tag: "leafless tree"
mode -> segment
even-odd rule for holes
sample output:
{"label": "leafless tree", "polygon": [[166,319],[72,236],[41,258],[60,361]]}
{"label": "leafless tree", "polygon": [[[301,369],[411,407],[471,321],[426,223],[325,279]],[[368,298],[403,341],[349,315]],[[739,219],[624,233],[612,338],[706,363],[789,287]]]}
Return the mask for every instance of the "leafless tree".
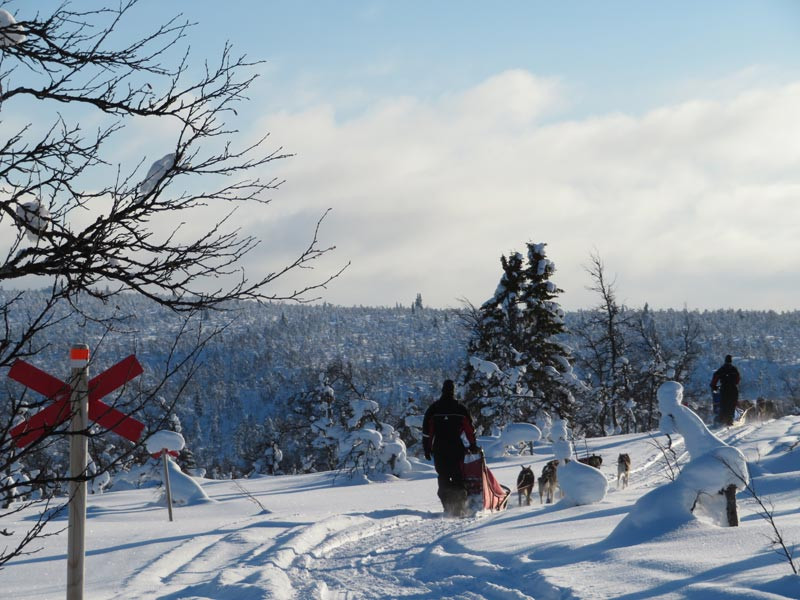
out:
{"label": "leafless tree", "polygon": [[625,413],[625,406],[630,394],[630,368],[626,355],[628,343],[625,336],[625,328],[628,317],[625,306],[620,304],[617,299],[615,281],[608,279],[604,262],[596,251],[590,255],[590,263],[586,268],[592,282],[588,288],[599,296],[598,305],[593,310],[579,312],[580,320],[572,330],[583,349],[576,353],[577,362],[583,371],[589,375],[591,386],[592,402],[600,408],[596,416],[597,428],[592,433],[604,433],[606,424],[610,422],[615,431],[620,427]]}
{"label": "leafless tree", "polygon": [[[262,209],[281,180],[264,174],[272,163],[288,156],[281,148],[266,148],[267,134],[250,141],[229,125],[257,75],[260,63],[235,54],[227,42],[214,62],[197,63],[186,48],[192,25],[177,16],[132,39],[129,24],[140,7],[137,0],[122,0],[117,7],[82,10],[66,2],[49,14],[34,14],[30,3],[3,4],[0,28],[0,284],[21,288],[33,285],[50,290],[45,301],[31,306],[24,291],[0,293],[0,368],[8,368],[18,359],[34,357],[47,347],[46,332],[78,314],[88,322],[99,322],[97,315],[85,310],[84,297],[109,302],[123,293],[135,293],[190,319],[200,311],[226,308],[236,301],[309,300],[342,270],[285,292],[273,285],[289,273],[311,267],[333,247],[319,247],[318,236],[323,214],[296,257],[255,277],[244,272],[243,260],[260,242],[234,225],[236,208]],[[213,333],[187,325],[181,329],[165,369],[133,401],[133,411],[147,407],[170,377],[189,377],[198,368],[197,355]],[[0,471],[57,443],[59,430],[49,431],[26,449],[15,449],[9,431],[24,411],[34,411],[43,404],[9,394],[13,401],[0,420]],[[110,158],[135,132],[154,126],[173,139],[155,156],[137,158],[134,164],[118,164]],[[20,541],[0,553],[0,565],[27,551],[53,513],[42,510],[42,517]],[[41,472],[36,483],[46,504],[67,475]],[[116,312],[102,323],[111,336],[127,315]],[[0,496],[10,495],[19,483],[0,484]]]}

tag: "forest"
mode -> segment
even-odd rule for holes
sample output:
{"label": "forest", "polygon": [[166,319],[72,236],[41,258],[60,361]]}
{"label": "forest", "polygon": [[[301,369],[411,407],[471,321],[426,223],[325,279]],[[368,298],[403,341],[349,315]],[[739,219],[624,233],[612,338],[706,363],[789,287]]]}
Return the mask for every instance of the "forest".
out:
{"label": "forest", "polygon": [[[425,307],[421,295],[409,303],[390,307],[345,307],[322,304],[240,302],[185,318],[140,296],[122,294],[110,303],[84,296],[78,308],[95,316],[89,321],[70,309],[53,317],[54,326],[41,331],[26,361],[53,374],[67,375],[69,345],[85,341],[92,349],[92,369],[102,370],[133,353],[143,365],[145,374],[115,401],[122,408],[128,407],[153,431],[163,427],[181,432],[188,445],[181,458],[186,468],[199,468],[214,477],[246,476],[259,473],[296,473],[335,469],[368,470],[382,467],[364,456],[346,456],[336,450],[354,429],[384,432],[383,438],[401,439],[409,455],[419,455],[421,413],[438,395],[443,379],[453,378],[463,386],[474,332],[474,308],[437,309]],[[741,400],[754,401],[760,397],[773,400],[783,415],[800,411],[800,312],[652,310],[645,306],[639,309],[620,307],[622,353],[615,362],[625,367],[626,387],[614,411],[602,410],[605,381],[592,372],[592,322],[603,314],[599,309],[565,313],[559,343],[569,350],[575,382],[571,419],[576,438],[648,430],[658,425],[652,396],[659,382],[674,377],[684,383],[688,403],[710,423],[710,377],[726,354],[732,354],[742,375]],[[97,464],[119,472],[147,458],[143,450],[130,452],[130,443],[108,432],[90,438],[90,453]],[[66,458],[66,443],[54,435],[49,443],[14,466],[17,471],[59,470]],[[8,378],[3,370],[1,411],[20,406],[20,413],[39,410],[43,400]],[[10,313],[10,332],[23,327],[49,295],[45,292],[26,292]],[[471,405],[484,434],[497,433],[509,420],[540,420],[547,408],[480,419],[481,406]],[[138,404],[130,399],[147,387],[153,402]],[[184,374],[161,381],[170,364]],[[6,303],[21,293],[0,291]],[[115,319],[113,332],[104,325],[104,317]],[[654,360],[653,340],[657,340],[659,360]],[[192,363],[181,362],[194,351]]]}

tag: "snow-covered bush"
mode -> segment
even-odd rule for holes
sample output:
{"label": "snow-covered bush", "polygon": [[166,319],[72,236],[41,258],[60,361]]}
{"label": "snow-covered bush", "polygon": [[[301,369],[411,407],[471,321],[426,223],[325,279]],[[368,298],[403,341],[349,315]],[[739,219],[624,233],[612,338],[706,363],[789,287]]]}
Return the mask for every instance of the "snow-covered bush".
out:
{"label": "snow-covered bush", "polygon": [[110,473],[106,470],[102,470],[98,468],[97,464],[91,456],[88,457],[87,472],[90,477],[88,485],[88,491],[92,494],[102,494],[112,481]]}
{"label": "snow-covered bush", "polygon": [[562,502],[577,505],[591,504],[602,501],[606,496],[608,484],[606,477],[600,470],[572,459],[572,448],[569,438],[569,432],[566,422],[560,419],[555,419],[552,424],[551,435],[554,439],[553,446],[554,457],[559,460],[558,473],[558,482],[562,492]]}
{"label": "snow-covered bush", "polygon": [[3,473],[0,473],[0,489],[3,493],[0,499],[0,508],[4,509],[9,507],[10,504],[16,499],[17,493],[15,482],[13,478]]}
{"label": "snow-covered bush", "polygon": [[660,533],[674,529],[698,517],[714,524],[723,525],[728,523],[724,493],[730,488],[738,491],[744,489],[749,481],[749,474],[745,457],[739,449],[730,446],[715,436],[692,410],[682,404],[683,388],[679,382],[667,381],[659,387],[657,394],[661,414],[660,427],[662,432],[668,435],[681,434],[691,461],[683,467],[675,480],[642,496],[629,513],[611,534],[611,538],[630,539],[630,535],[647,533]]}
{"label": "snow-covered bush", "polygon": [[548,441],[552,442],[551,431],[553,421],[549,413],[542,411],[537,418],[535,423],[541,432],[541,441]]}
{"label": "snow-covered bush", "polygon": [[505,455],[509,447],[514,447],[519,451],[521,446],[529,446],[531,450],[533,443],[541,439],[542,435],[540,429],[534,425],[527,423],[510,423],[505,425],[497,436],[482,436],[479,441],[484,453],[487,457],[498,458]]}
{"label": "snow-covered bush", "polygon": [[412,467],[406,456],[406,446],[392,426],[378,421],[377,414],[380,406],[372,400],[357,398],[350,402],[351,417],[347,421],[347,426],[339,439],[339,469],[353,473],[359,472],[366,476],[378,473],[389,474],[398,476],[410,471]]}

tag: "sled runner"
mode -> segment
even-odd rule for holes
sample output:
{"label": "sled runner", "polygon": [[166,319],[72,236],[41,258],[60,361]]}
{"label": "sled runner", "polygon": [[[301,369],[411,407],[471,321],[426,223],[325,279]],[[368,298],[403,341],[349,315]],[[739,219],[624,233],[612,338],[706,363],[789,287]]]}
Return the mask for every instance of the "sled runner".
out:
{"label": "sled runner", "polygon": [[719,426],[720,422],[720,416],[721,394],[720,390],[712,390],[713,422],[714,426]]}
{"label": "sled runner", "polygon": [[466,455],[462,464],[462,473],[468,496],[468,505],[475,510],[485,510],[498,511],[506,508],[511,489],[500,484],[486,465],[483,450],[478,453]]}

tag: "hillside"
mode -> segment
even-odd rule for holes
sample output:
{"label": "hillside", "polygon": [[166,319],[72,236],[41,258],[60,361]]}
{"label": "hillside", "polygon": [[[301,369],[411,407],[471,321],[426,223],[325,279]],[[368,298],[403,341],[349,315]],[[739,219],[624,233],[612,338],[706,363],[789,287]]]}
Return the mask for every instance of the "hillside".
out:
{"label": "hillside", "polygon": [[[168,360],[173,363],[197,333],[221,329],[202,349],[198,370],[182,390],[180,377],[157,391],[163,407],[177,399],[172,427],[180,427],[198,465],[217,475],[248,473],[270,443],[275,442],[283,451],[285,472],[303,470],[303,448],[308,442],[302,428],[318,403],[314,392],[324,377],[339,377],[334,386],[341,397],[354,393],[379,402],[381,420],[400,430],[411,453],[417,452],[414,428],[403,430],[404,416],[418,414],[437,395],[442,379],[457,376],[464,363],[467,334],[458,311],[403,307],[387,308],[284,304],[241,304],[226,312],[204,313],[190,325],[180,344],[173,348],[173,339],[183,325],[176,316],[144,299],[122,294],[111,305],[84,298],[80,307],[99,319],[113,315],[125,318],[112,334],[101,325],[73,315],[43,333],[30,361],[53,374],[64,373],[67,346],[84,340],[94,349],[97,372],[134,352],[145,367],[144,386],[157,380]],[[725,354],[732,352],[743,375],[741,398],[753,400],[761,396],[779,401],[783,413],[797,411],[796,399],[800,398],[800,312],[781,313],[725,310],[700,312],[670,311],[651,312],[665,345],[678,342],[687,319],[697,326],[698,358],[685,385],[687,399],[702,413],[708,409],[708,379]],[[42,301],[43,296],[28,292],[13,314],[12,330],[27,318],[29,304]],[[22,394],[21,386],[11,383],[0,389],[1,394]],[[144,418],[153,420],[162,416],[156,405]],[[565,341],[580,351],[580,341],[567,336]],[[573,326],[579,315],[567,314],[567,326]]]}

